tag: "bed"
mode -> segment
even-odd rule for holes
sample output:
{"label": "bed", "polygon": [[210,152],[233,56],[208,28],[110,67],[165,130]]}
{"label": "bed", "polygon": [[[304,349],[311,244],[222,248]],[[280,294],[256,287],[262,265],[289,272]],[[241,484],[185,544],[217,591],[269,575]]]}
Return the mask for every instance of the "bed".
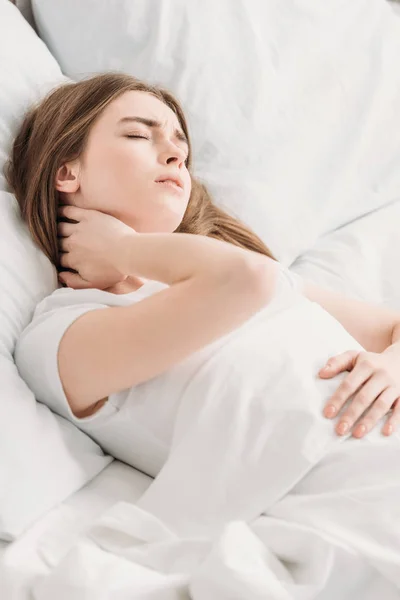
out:
{"label": "bed", "polygon": [[73,545],[79,535],[89,528],[96,518],[115,503],[121,501],[136,502],[150,484],[151,478],[127,465],[115,460],[86,485],[34,524],[26,533],[13,543],[1,542],[0,549],[0,589],[2,598],[23,600],[31,597],[31,585],[36,579],[50,570]]}
{"label": "bed", "polygon": [[[27,600],[31,598],[30,591],[32,583],[38,578],[49,573],[74,545],[79,537],[89,530],[100,516],[118,502],[135,503],[150,485],[152,478],[118,461],[114,460],[92,480],[39,520],[13,543],[2,542],[0,548],[0,586],[2,597],[18,600]],[[315,247],[294,263],[293,270],[304,277],[333,289],[350,293],[355,297],[365,297],[372,301],[382,302],[389,306],[399,307],[400,291],[392,275],[399,267],[400,251],[393,251],[399,244],[396,222],[400,220],[400,200],[394,204],[323,237]],[[375,589],[369,578],[365,577],[365,585],[363,600],[375,600],[381,596],[379,589]],[[370,253],[374,261],[365,262],[365,252]],[[384,600],[391,600],[390,590]]]}
{"label": "bed", "polygon": [[[314,61],[312,50],[303,59],[305,64],[309,61],[308,79],[303,82],[296,80],[292,88],[284,81],[275,80],[276,84],[282,83],[281,97],[263,97],[269,112],[278,120],[278,125],[266,140],[271,163],[270,177],[265,185],[255,169],[251,183],[240,165],[223,160],[221,156],[228,153],[231,140],[223,141],[226,131],[222,125],[219,131],[221,147],[220,155],[212,144],[207,142],[208,131],[202,136],[203,122],[185,94],[190,84],[196,86],[193,78],[182,79],[179,63],[175,71],[169,56],[164,59],[161,48],[159,71],[144,39],[140,38],[127,2],[119,1],[120,16],[105,3],[97,10],[94,2],[80,3],[70,2],[68,8],[55,1],[16,2],[23,14],[17,14],[17,9],[10,12],[6,6],[9,0],[0,0],[1,16],[10,20],[18,29],[18,36],[34,36],[36,31],[43,41],[37,51],[41,61],[46,51],[50,65],[43,69],[43,86],[37,94],[41,95],[44,91],[65,78],[78,79],[92,72],[113,68],[130,69],[141,78],[150,73],[152,78],[172,86],[185,98],[187,110],[194,126],[194,143],[200,147],[196,166],[201,177],[208,182],[213,193],[234,212],[244,219],[268,242],[279,259],[301,277],[357,298],[384,304],[400,311],[400,284],[397,275],[400,265],[400,239],[397,232],[400,219],[400,165],[400,134],[389,136],[397,122],[388,120],[399,110],[395,100],[400,98],[400,74],[391,88],[379,71],[377,89],[387,89],[387,107],[384,98],[361,89],[363,82],[359,83],[360,91],[349,114],[341,113],[349,137],[335,137],[332,130],[333,143],[325,147],[321,144],[320,129],[324,134],[337,123],[332,103],[332,118],[323,123],[322,114],[308,115],[305,101],[307,84],[314,91],[314,109],[329,89],[318,88],[318,78],[313,79],[313,68],[321,77],[327,66]],[[71,486],[58,495],[51,489],[49,503],[34,510],[13,529],[0,540],[0,597],[10,600],[47,600],[52,597],[97,600],[101,597],[94,594],[95,586],[83,577],[75,587],[51,587],[62,581],[63,570],[59,581],[48,576],[65,563],[65,574],[75,563],[67,564],[69,551],[75,548],[74,561],[82,551],[82,565],[86,559],[85,535],[108,514],[113,516],[113,507],[135,504],[153,482],[150,476],[109,457],[97,455],[97,463],[88,463],[84,479],[71,470]],[[270,62],[266,67],[266,76],[279,73],[279,43],[288,43],[285,36],[297,22],[306,23],[312,11],[314,20],[322,29],[326,18],[337,25],[336,33],[345,36],[338,10],[340,2],[332,0],[330,13],[299,0],[288,4],[287,13],[282,22],[282,39],[272,31],[268,51]],[[383,0],[365,0],[356,4],[350,20],[353,26],[357,18],[364,19],[361,24],[378,46],[387,26],[394,37],[386,50],[388,55],[400,47],[400,22]],[[177,579],[176,587],[164,588],[156,583],[143,590],[142,594],[129,595],[129,588],[104,589],[103,598],[148,598],[163,600],[190,597]],[[359,565],[360,581],[354,583],[357,597],[367,600],[400,598],[400,591],[391,586],[381,587],[364,565]],[[269,596],[272,600],[291,598],[317,598],[323,600],[350,599],[352,591],[346,597],[340,587],[340,582],[333,582],[327,591],[318,595],[284,595],[278,590]],[[363,119],[359,120],[362,142],[352,153],[351,131],[357,137],[356,129],[351,130],[354,115],[365,108],[362,99],[365,94],[371,99],[370,119],[375,129]],[[340,93],[339,86],[345,87],[356,72],[356,65],[360,64],[360,72],[367,68],[354,47],[353,65],[335,64],[332,73],[342,66],[344,70],[333,88],[333,94]],[[242,18],[259,43],[261,33],[251,12],[246,13],[243,3],[238,1],[235,5],[237,12],[227,28],[232,25],[231,35]],[[280,189],[273,177],[274,173],[285,174],[288,166],[292,167],[297,186],[296,195],[288,197],[289,183]],[[30,305],[51,291],[55,280],[47,265],[39,261],[38,265],[47,273],[36,296],[29,297]],[[307,139],[299,129],[294,131],[292,141],[282,124],[293,127],[299,116],[316,122]],[[154,29],[160,36],[162,19],[177,18],[173,1],[164,4],[165,14],[152,13]],[[216,8],[206,1],[198,14],[192,7],[182,15],[182,21],[198,16],[207,23]],[[84,41],[78,21],[90,23],[93,41],[84,55]],[[36,96],[28,95],[8,120],[14,128],[23,111]],[[291,91],[299,97],[298,112],[291,112],[290,103],[278,103]],[[148,17],[144,3],[137,2],[138,24],[147,28]],[[123,567],[119,573],[117,562],[103,563],[110,582],[117,572],[123,577]],[[219,119],[222,96],[217,96],[213,106],[208,107],[210,119]],[[281,194],[281,199],[288,198],[286,208],[263,200],[266,195]],[[244,193],[253,194],[256,200],[252,206],[244,208],[241,200]],[[319,200],[324,189],[328,185],[332,193],[322,210]],[[11,137],[4,127],[6,143],[1,146],[1,155],[4,160]],[[333,36],[324,40],[327,55],[333,51],[335,42]],[[134,37],[134,60],[126,49],[129,35]],[[299,28],[296,40],[300,44],[310,33],[305,25],[304,32]],[[52,479],[55,466],[49,465],[49,472],[38,471],[40,477]],[[281,155],[274,161],[274,146],[282,139]],[[126,30],[117,34],[122,12],[127,25]],[[116,528],[115,547],[123,547],[124,541],[117,536],[122,533]],[[356,169],[360,176],[359,181],[350,180],[350,169]],[[247,150],[254,163],[261,148]],[[373,168],[381,147],[388,151]],[[20,326],[29,321],[31,307],[22,318]],[[279,9],[272,1],[269,5],[272,16]],[[259,125],[263,132],[269,131],[267,120]],[[244,145],[252,143],[251,135],[244,134]],[[392,112],[386,113],[387,122],[381,113],[390,105]],[[96,41],[104,36],[104,46],[96,47]],[[11,485],[12,479],[3,477],[4,487]],[[249,74],[249,85],[257,81],[258,74],[255,68],[254,82]],[[248,68],[237,59],[237,70]],[[372,31],[374,22],[380,22],[380,30]],[[73,432],[67,431],[64,439],[72,440]],[[221,2],[221,18],[228,6]],[[28,35],[26,23],[24,19],[29,21],[31,31]],[[362,186],[359,195],[355,194],[356,185]],[[201,98],[208,105],[209,99],[200,95],[196,99]],[[198,590],[196,599],[205,597]],[[243,129],[247,124],[244,118],[240,125]],[[1,191],[8,193],[3,181]],[[34,494],[40,496],[40,484]],[[364,41],[372,44],[366,33]],[[286,238],[278,233],[287,230]],[[394,36],[399,33],[398,47]],[[304,157],[297,154],[304,148]],[[311,169],[317,160],[318,169]],[[38,43],[30,37],[29,44]],[[28,58],[19,50],[25,62]],[[249,158],[246,168],[252,168]],[[141,573],[145,582],[148,575]],[[290,152],[293,143],[296,151]],[[244,94],[243,102],[249,101]],[[238,160],[245,160],[244,154]],[[278,229],[272,223],[279,223]],[[287,70],[286,75],[295,71]],[[382,134],[376,134],[382,128]]]}

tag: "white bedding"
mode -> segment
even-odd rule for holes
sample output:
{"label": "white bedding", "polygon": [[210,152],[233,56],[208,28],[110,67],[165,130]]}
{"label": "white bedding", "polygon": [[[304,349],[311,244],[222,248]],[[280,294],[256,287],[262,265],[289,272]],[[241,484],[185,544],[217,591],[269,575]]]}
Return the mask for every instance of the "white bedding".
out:
{"label": "white bedding", "polygon": [[[76,543],[78,534],[92,525],[94,520],[101,515],[107,520],[107,509],[114,511],[115,521],[121,527],[126,526],[127,513],[121,511],[124,506],[118,501],[133,503],[140,497],[151,481],[148,477],[124,464],[115,461],[89,484],[40,521],[15,543],[0,545],[0,597],[15,600],[28,600],[28,588],[37,576],[48,573],[65,555],[66,551]],[[322,238],[315,247],[292,265],[292,269],[304,277],[336,290],[374,301],[384,300],[388,304],[400,309],[400,279],[396,276],[400,266],[400,239],[397,232],[400,221],[400,201],[352,223]],[[344,581],[348,581],[350,574],[364,583],[365,587],[363,594],[358,596],[361,600],[373,600],[383,597],[387,600],[392,600],[391,592],[385,591],[386,596],[378,595],[382,590],[382,581],[378,582],[372,572],[365,571],[365,566],[345,554],[341,558]],[[334,594],[326,596],[326,600],[339,600]],[[168,596],[161,596],[162,600]]]}
{"label": "white bedding", "polygon": [[[137,536],[158,538],[166,535],[156,520],[146,519],[144,513],[135,508],[135,503],[152,481],[149,477],[115,460],[87,485],[38,522],[14,543],[0,543],[0,598],[7,600],[49,600],[94,599],[150,598],[156,600],[187,599],[185,594],[155,590],[166,582],[163,577],[134,568],[134,551],[128,560],[127,555]],[[304,277],[326,286],[372,301],[383,302],[400,310],[400,237],[397,232],[400,221],[400,200],[318,239],[314,247],[304,252],[290,268]],[[298,570],[306,578],[316,574],[315,566],[322,568],[329,553],[326,543],[299,529],[288,529],[287,539],[281,522],[297,507],[278,503],[276,515],[279,526],[274,532],[271,519],[264,530],[269,532],[262,548],[255,542],[249,527],[233,525],[210,553],[199,581],[208,586],[221,579],[221,570],[225,569],[225,584],[232,580],[232,572],[241,572],[244,585],[248,574],[255,580],[262,571],[253,568],[268,562],[270,595],[261,592],[260,599],[288,600],[292,597],[273,576],[283,572],[276,559],[280,539],[293,551],[292,560],[304,555],[304,566],[312,558],[314,570]],[[329,586],[317,600],[347,600],[344,591],[352,577],[354,587],[347,598],[365,600],[394,600],[400,597],[391,583],[382,579],[374,568],[367,565],[345,546],[337,547],[332,562],[341,575],[328,581]],[[169,554],[175,548],[177,558],[183,547],[185,556],[190,557],[191,546],[167,545],[165,549]],[[132,592],[132,579],[140,580],[147,589],[143,596]],[[296,587],[297,598],[304,600],[314,598],[312,591]],[[202,481],[190,473],[186,483],[193,488]],[[248,600],[235,579],[235,592],[241,600]],[[176,489],[171,485],[168,491],[172,492],[169,507],[173,506]],[[68,581],[71,586],[75,582],[74,597],[63,584]],[[207,600],[221,600],[221,596],[208,593]],[[254,530],[261,534],[265,524],[261,521]],[[297,164],[285,164],[285,174]],[[85,569],[88,586],[87,591],[81,585],[85,578]],[[122,585],[110,595],[108,587]],[[171,588],[178,585],[176,579],[170,578]],[[274,230],[280,239],[285,230]],[[201,489],[202,496],[207,501],[207,490]],[[102,589],[95,586],[96,581],[102,581]],[[149,583],[154,589],[148,592]]]}
{"label": "white bedding", "polygon": [[224,343],[198,371],[181,399],[177,413],[170,454],[163,469],[136,504],[120,502],[105,513],[48,574],[34,583],[33,599],[51,600],[55,597],[71,600],[97,600],[104,598],[223,600],[303,600],[400,598],[400,432],[386,438],[380,433],[382,422],[364,440],[336,436],[332,422],[322,417],[323,406],[345,375],[321,381],[316,374],[328,356],[360,346],[331,315],[295,291],[271,310],[269,305],[242,328],[226,338]]}
{"label": "white bedding", "polygon": [[96,518],[117,502],[122,501],[135,503],[147,488],[152,479],[146,475],[118,461],[115,460],[90,482],[60,505],[41,519],[16,541],[12,543],[0,542],[0,599],[5,600],[31,600],[30,592],[32,584],[38,576],[48,573],[51,569],[75,543],[78,536],[93,523]]}
{"label": "white bedding", "polygon": [[400,310],[400,238],[399,234],[400,214],[400,198],[389,205],[354,221],[343,227],[319,239],[315,246],[307,251],[291,265],[290,269],[304,278],[336,291],[351,295],[362,300],[379,303]]}
{"label": "white bedding", "polygon": [[66,75],[76,80],[99,71],[118,69],[176,91],[188,117],[193,143],[195,172],[208,186],[216,202],[232,211],[253,228],[285,266],[314,244],[319,236],[393,200],[400,190],[400,171],[395,167],[400,161],[400,73],[397,66],[400,49],[400,21],[384,0],[226,0],[193,2],[181,0],[164,0],[160,3],[128,0],[34,0],[33,5],[38,31]]}

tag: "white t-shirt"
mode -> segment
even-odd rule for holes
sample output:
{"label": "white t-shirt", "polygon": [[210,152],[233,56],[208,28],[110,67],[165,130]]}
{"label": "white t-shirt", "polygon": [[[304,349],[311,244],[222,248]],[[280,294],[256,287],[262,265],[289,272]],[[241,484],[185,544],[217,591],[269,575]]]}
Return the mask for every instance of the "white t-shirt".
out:
{"label": "white t-shirt", "polygon": [[82,418],[75,417],[70,408],[60,380],[57,361],[58,348],[64,332],[78,317],[93,309],[130,305],[160,291],[169,286],[161,282],[148,281],[136,291],[120,295],[96,289],[76,290],[62,287],[38,304],[31,322],[23,332],[17,344],[14,358],[21,376],[35,394],[37,400],[45,404],[52,410],[72,422],[97,442],[106,452],[155,478],[168,457],[176,414],[184,391],[199,368],[225,344],[229,341],[230,336],[238,336],[243,328],[261,313],[271,316],[302,298],[302,279],[285,268],[281,267],[274,296],[265,308],[232,332],[200,350],[166,372],[143,383],[110,395],[108,401],[93,415]]}

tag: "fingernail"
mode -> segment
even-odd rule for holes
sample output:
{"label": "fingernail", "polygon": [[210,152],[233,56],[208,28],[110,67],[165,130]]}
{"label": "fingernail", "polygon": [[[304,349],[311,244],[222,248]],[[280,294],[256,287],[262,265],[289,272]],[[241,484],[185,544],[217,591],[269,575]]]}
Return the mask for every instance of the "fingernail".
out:
{"label": "fingernail", "polygon": [[329,405],[326,407],[325,414],[328,418],[331,418],[336,414],[337,410],[335,406],[333,405]]}
{"label": "fingernail", "polygon": [[337,429],[338,434],[342,435],[346,433],[347,432],[349,428],[349,424],[346,422],[341,422]]}
{"label": "fingernail", "polygon": [[367,431],[367,429],[365,425],[359,425],[354,433],[358,435],[356,436],[363,436]]}
{"label": "fingernail", "polygon": [[386,428],[387,434],[387,435],[391,435],[393,432],[393,427],[394,426],[390,425]]}

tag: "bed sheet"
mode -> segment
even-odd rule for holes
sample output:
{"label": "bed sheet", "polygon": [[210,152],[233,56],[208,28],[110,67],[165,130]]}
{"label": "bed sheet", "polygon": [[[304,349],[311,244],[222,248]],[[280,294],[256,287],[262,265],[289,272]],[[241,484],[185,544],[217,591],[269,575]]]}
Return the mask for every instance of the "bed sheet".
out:
{"label": "bed sheet", "polygon": [[382,304],[400,311],[400,198],[387,206],[370,213],[320,238],[318,242],[291,265],[290,269],[305,279],[336,291],[345,293],[359,299]]}
{"label": "bed sheet", "polygon": [[90,482],[32,526],[24,535],[12,543],[0,542],[0,598],[6,600],[31,600],[29,589],[36,578],[50,571],[74,544],[79,536],[106,510],[120,500],[135,503],[148,487],[152,479],[148,476],[119,461],[115,460]]}

